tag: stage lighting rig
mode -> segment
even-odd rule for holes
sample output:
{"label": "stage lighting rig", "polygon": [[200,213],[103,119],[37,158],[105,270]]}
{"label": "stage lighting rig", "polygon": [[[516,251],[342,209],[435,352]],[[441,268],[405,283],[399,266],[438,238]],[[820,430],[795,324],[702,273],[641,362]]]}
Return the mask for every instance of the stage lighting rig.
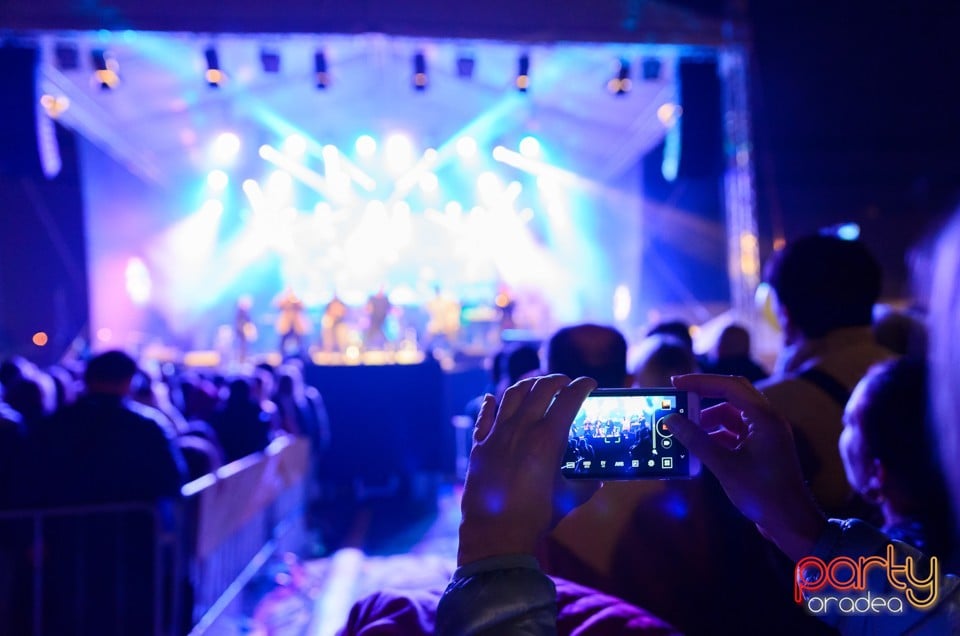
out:
{"label": "stage lighting rig", "polygon": [[265,48],[261,50],[260,56],[261,64],[264,73],[271,74],[279,73],[280,69],[280,54],[275,50]]}
{"label": "stage lighting rig", "polygon": [[658,80],[660,76],[662,64],[660,58],[648,57],[643,59],[641,63],[642,69],[642,76],[645,81],[654,81]]}
{"label": "stage lighting rig", "polygon": [[468,54],[459,54],[456,60],[456,69],[458,77],[464,79],[468,79],[472,78],[475,66],[475,60],[473,56]]}
{"label": "stage lighting rig", "polygon": [[630,65],[628,60],[624,59],[620,59],[618,63],[618,69],[616,75],[608,83],[608,88],[611,93],[620,96],[626,95],[632,89],[632,82],[630,78]]}
{"label": "stage lighting rig", "polygon": [[62,71],[72,71],[79,68],[79,52],[76,44],[69,42],[56,42],[54,52],[57,68]]}
{"label": "stage lighting rig", "polygon": [[210,45],[204,52],[207,68],[205,75],[206,83],[212,88],[219,88],[226,79],[226,76],[220,67],[217,49]]}
{"label": "stage lighting rig", "polygon": [[518,58],[518,72],[515,83],[519,92],[528,92],[529,82],[530,59],[528,54],[524,53]]}
{"label": "stage lighting rig", "polygon": [[115,88],[119,83],[119,65],[115,58],[105,51],[101,49],[96,49],[91,52],[92,61],[94,69],[94,81],[99,84],[101,90],[109,90]]}
{"label": "stage lighting rig", "polygon": [[323,49],[316,51],[314,58],[315,82],[316,88],[321,90],[325,89],[329,86],[330,80],[327,61]]}
{"label": "stage lighting rig", "polygon": [[426,88],[428,83],[426,61],[424,53],[422,51],[418,51],[413,58],[414,73],[412,79],[414,89],[418,91],[424,91]]}

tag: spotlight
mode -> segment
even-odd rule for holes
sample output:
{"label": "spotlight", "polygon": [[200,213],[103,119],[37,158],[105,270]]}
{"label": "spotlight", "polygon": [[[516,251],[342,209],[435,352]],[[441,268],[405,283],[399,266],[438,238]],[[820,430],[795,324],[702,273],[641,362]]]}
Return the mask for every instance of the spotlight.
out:
{"label": "spotlight", "polygon": [[373,156],[376,152],[377,144],[374,138],[369,135],[362,135],[355,141],[355,148],[359,156],[367,158]]}
{"label": "spotlight", "polygon": [[456,63],[457,76],[463,79],[468,79],[472,78],[475,66],[475,60],[472,55],[464,54],[458,56]]}
{"label": "spotlight", "polygon": [[465,136],[458,139],[456,143],[456,149],[459,156],[465,159],[472,157],[477,154],[477,142],[473,137]]}
{"label": "spotlight", "polygon": [[279,72],[280,68],[280,55],[276,50],[262,49],[260,55],[261,64],[264,73],[275,74]]}
{"label": "spotlight", "polygon": [[630,77],[630,63],[625,59],[620,59],[618,63],[618,70],[616,76],[608,82],[608,88],[611,93],[620,96],[627,94],[632,89],[632,83]]}
{"label": "spotlight", "polygon": [[229,177],[225,171],[218,169],[216,169],[207,174],[207,184],[210,189],[215,192],[223,191],[227,186],[229,182]]}
{"label": "spotlight", "polygon": [[659,79],[662,65],[660,59],[652,57],[642,59],[642,76],[645,81],[655,81]]}
{"label": "spotlight", "polygon": [[233,162],[240,150],[241,146],[240,138],[234,132],[223,132],[216,137],[213,144],[213,156],[215,161],[221,165],[225,165]]}
{"label": "spotlight", "polygon": [[433,172],[426,172],[419,177],[419,185],[422,191],[426,193],[431,193],[436,191],[439,185],[438,177]]}
{"label": "spotlight", "polygon": [[283,152],[287,155],[293,158],[298,159],[302,158],[306,153],[308,145],[307,140],[302,136],[298,134],[292,134],[285,139],[282,145]]}
{"label": "spotlight", "polygon": [[92,60],[95,71],[94,76],[94,81],[99,84],[101,90],[108,90],[116,87],[119,83],[119,65],[116,60],[108,53],[101,49],[96,49],[91,52]]}
{"label": "spotlight", "polygon": [[79,68],[79,52],[76,44],[64,42],[57,42],[54,51],[57,68],[62,71],[71,71]]}
{"label": "spotlight", "polygon": [[318,50],[315,54],[314,59],[315,81],[317,88],[322,90],[327,88],[329,86],[330,80],[326,58],[323,50]]}
{"label": "spotlight", "polygon": [[521,155],[533,158],[539,156],[541,150],[539,141],[534,137],[530,136],[526,136],[519,142],[519,150]]}
{"label": "spotlight", "polygon": [[212,88],[216,88],[220,87],[227,77],[220,68],[217,50],[211,46],[204,51],[207,67],[205,74],[205,78],[208,84]]}
{"label": "spotlight", "polygon": [[412,80],[415,90],[420,91],[424,91],[428,83],[426,64],[426,60],[422,51],[418,51],[414,56],[413,60],[414,72]]}
{"label": "spotlight", "polygon": [[516,87],[521,92],[527,92],[529,85],[529,70],[530,62],[529,55],[525,53],[520,56],[518,60],[518,74],[516,80]]}

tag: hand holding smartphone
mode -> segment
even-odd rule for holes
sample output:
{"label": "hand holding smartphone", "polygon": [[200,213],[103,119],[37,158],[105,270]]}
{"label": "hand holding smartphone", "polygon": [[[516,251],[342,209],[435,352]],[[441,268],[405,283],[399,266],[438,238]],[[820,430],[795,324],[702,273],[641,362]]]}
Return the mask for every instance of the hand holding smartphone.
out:
{"label": "hand holding smartphone", "polygon": [[588,396],[575,417],[568,436],[568,445],[561,463],[562,476],[572,479],[624,480],[686,478],[696,475],[699,471],[699,463],[662,423],[669,414],[678,413],[696,422],[699,418],[699,398],[696,394],[671,388],[646,388],[642,389],[597,389]]}

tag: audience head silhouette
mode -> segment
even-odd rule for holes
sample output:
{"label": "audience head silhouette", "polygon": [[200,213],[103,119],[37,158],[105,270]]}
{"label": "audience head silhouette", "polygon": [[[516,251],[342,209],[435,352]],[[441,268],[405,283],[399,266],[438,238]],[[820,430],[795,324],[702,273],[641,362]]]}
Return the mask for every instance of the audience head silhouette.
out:
{"label": "audience head silhouette", "polygon": [[642,387],[671,387],[671,377],[697,372],[698,366],[694,355],[684,342],[671,336],[649,336],[640,343],[634,355],[634,376],[636,385]]}
{"label": "audience head silhouette", "polygon": [[600,387],[620,388],[631,385],[631,380],[627,371],[627,344],[623,335],[616,328],[592,324],[582,324],[562,328],[553,335],[548,343],[547,364],[547,372],[563,374],[573,378],[583,376],[593,378]]}
{"label": "audience head silhouette", "polygon": [[692,353],[694,346],[689,324],[680,320],[673,320],[658,323],[648,330],[647,336],[666,336],[674,338],[678,340],[688,348]]}
{"label": "audience head silhouette", "polygon": [[118,350],[112,350],[97,355],[88,362],[84,375],[85,386],[88,393],[104,394],[126,396],[129,392],[132,380],[138,370],[136,361],[126,353]]}
{"label": "audience head silhouette", "polygon": [[825,235],[813,235],[791,242],[773,257],[766,268],[766,279],[776,294],[781,323],[788,338],[819,338],[839,328],[871,325],[873,308],[881,292],[881,270],[879,264],[863,243]]}
{"label": "audience head silhouette", "polygon": [[900,358],[876,365],[855,388],[844,414],[844,428],[840,438],[840,449],[848,479],[853,487],[867,499],[882,506],[887,531],[910,525],[916,526],[919,548],[930,549],[933,554],[946,554],[949,537],[949,508],[944,478],[936,456],[936,445],[929,427],[927,404],[927,373],[925,361],[917,358]]}

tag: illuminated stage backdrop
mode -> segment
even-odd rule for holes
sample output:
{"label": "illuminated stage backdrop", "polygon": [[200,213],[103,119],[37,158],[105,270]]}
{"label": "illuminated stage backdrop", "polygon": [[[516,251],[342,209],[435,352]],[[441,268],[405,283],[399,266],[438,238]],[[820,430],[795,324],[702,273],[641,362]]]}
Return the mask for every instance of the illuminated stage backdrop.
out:
{"label": "illuminated stage backdrop", "polygon": [[[645,259],[656,258],[662,271],[670,270],[668,254],[644,254],[649,234],[668,238],[678,252],[709,260],[719,254],[723,281],[724,228],[663,204],[644,204],[641,157],[659,145],[677,152],[678,90],[675,74],[680,48],[659,45],[525,45],[481,41],[432,41],[376,35],[332,36],[186,36],[127,32],[84,36],[118,65],[119,85],[102,91],[86,69],[45,69],[46,82],[72,99],[62,119],[85,135],[83,156],[90,263],[92,332],[102,345],[171,342],[185,348],[214,347],[218,326],[231,323],[237,298],[251,296],[254,317],[269,335],[274,298],[288,287],[303,298],[316,324],[318,313],[335,291],[355,308],[382,286],[397,305],[423,304],[439,288],[481,309],[505,288],[516,299],[519,325],[544,335],[558,324],[587,319],[629,327],[644,322],[659,299],[657,289],[639,289]],[[208,86],[211,49],[223,84]],[[671,270],[663,286],[683,286],[684,272]],[[528,91],[518,91],[518,73],[528,68]],[[619,73],[629,84],[613,84]]]}

